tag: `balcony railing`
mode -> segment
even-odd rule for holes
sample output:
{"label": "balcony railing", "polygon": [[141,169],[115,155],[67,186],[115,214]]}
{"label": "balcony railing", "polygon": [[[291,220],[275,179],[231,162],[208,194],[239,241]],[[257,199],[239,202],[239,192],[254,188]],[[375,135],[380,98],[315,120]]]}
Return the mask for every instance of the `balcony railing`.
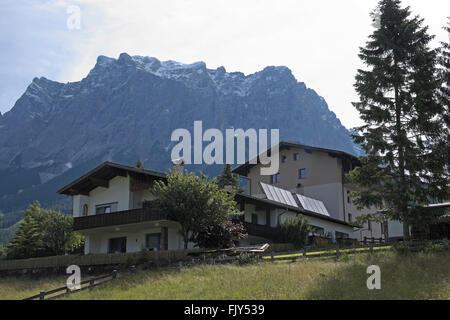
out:
{"label": "balcony railing", "polygon": [[270,227],[265,225],[254,224],[249,222],[242,221],[234,218],[233,222],[237,223],[242,222],[246,230],[246,231],[249,235],[261,237],[269,239],[273,239],[273,238],[275,234],[275,228]]}
{"label": "balcony railing", "polygon": [[142,208],[138,209],[135,209],[104,214],[88,215],[89,216],[78,217],[74,218],[73,229],[76,230],[81,230],[102,227],[112,226],[144,222],[150,221],[167,220],[167,214],[154,211],[150,208]]}

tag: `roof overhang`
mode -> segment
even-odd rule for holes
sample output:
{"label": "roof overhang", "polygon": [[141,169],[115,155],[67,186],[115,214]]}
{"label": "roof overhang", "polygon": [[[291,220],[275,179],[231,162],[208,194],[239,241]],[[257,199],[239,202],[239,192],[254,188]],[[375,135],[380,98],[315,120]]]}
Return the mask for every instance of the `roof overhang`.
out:
{"label": "roof overhang", "polygon": [[155,180],[163,180],[167,179],[167,174],[154,171],[132,167],[111,162],[105,162],[100,165],[79,178],[73,181],[56,192],[60,194],[71,195],[89,195],[90,191],[98,187],[108,188],[110,180],[117,176],[127,177],[129,175],[137,179],[151,182]]}

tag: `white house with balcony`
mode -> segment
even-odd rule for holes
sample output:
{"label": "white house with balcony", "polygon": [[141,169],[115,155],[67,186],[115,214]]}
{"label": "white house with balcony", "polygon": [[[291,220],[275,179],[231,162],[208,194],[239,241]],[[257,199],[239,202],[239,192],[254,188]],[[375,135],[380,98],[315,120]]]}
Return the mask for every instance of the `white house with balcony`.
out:
{"label": "white house with balcony", "polygon": [[180,226],[177,222],[168,220],[166,214],[159,214],[152,211],[149,204],[153,197],[148,190],[156,180],[166,180],[166,174],[149,170],[141,169],[110,162],[106,162],[59,190],[58,193],[73,196],[73,206],[74,230],[85,236],[85,254],[92,253],[134,252],[142,250],[170,250],[181,249],[185,246],[178,232]]}
{"label": "white house with balcony", "polygon": [[[170,219],[168,213],[158,213],[151,209],[151,202],[154,198],[149,190],[156,180],[167,181],[165,173],[132,167],[110,162],[105,162],[59,190],[58,193],[73,197],[74,230],[85,236],[85,254],[96,253],[135,252],[143,250],[175,250],[184,248],[184,242],[179,233],[180,227],[179,223]],[[273,241],[274,231],[278,223],[290,217],[301,214],[308,217],[317,235],[331,234],[331,239],[352,238],[353,227],[343,221],[334,218],[329,214],[321,201],[305,197],[301,198],[291,192],[270,186],[265,186],[268,194],[256,196],[241,194],[237,194],[235,199],[244,214],[234,220],[243,223],[249,236],[235,244],[241,245],[265,243]],[[289,194],[294,198],[293,202],[286,202],[283,197],[272,197],[269,192],[282,192],[285,197]],[[318,211],[316,207],[306,206],[304,200],[322,204],[322,208]],[[189,242],[188,248],[192,248],[194,244]]]}

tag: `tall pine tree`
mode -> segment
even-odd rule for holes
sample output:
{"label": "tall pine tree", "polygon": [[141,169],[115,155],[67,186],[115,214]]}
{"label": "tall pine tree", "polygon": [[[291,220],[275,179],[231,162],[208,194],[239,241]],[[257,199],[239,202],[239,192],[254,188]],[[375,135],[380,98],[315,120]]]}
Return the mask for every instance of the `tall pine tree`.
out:
{"label": "tall pine tree", "polygon": [[217,184],[219,188],[223,189],[228,186],[235,190],[236,190],[240,191],[239,186],[240,181],[239,180],[239,176],[236,174],[232,173],[232,169],[231,164],[225,164],[222,172],[216,179]]}
{"label": "tall pine tree", "polygon": [[399,0],[381,0],[373,14],[373,18],[377,19],[376,30],[370,35],[365,47],[361,48],[359,56],[366,66],[367,70],[357,70],[355,88],[359,96],[359,102],[353,103],[365,124],[357,129],[361,135],[352,138],[364,148],[366,155],[361,158],[362,166],[353,170],[350,174],[350,179],[360,187],[352,193],[356,204],[360,207],[376,206],[391,219],[403,221],[403,240],[410,240],[409,226],[417,221],[421,212],[420,207],[434,200],[441,200],[447,197],[448,169],[439,149],[443,140],[443,136],[448,135],[443,124],[443,114],[445,109],[437,99],[440,83],[436,66],[437,58],[437,50],[429,49],[429,44],[433,37],[428,34],[428,29],[418,16],[412,17],[409,7],[402,8]]}

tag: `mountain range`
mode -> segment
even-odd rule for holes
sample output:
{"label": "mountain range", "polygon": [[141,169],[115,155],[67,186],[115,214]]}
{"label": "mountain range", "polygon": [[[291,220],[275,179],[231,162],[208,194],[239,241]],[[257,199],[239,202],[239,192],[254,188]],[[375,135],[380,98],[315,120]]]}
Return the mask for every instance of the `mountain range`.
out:
{"label": "mountain range", "polygon": [[[229,128],[280,129],[280,140],[339,150],[358,155],[362,152],[353,142],[348,131],[329,108],[324,98],[301,82],[297,81],[289,68],[282,66],[269,66],[258,72],[247,75],[240,72],[227,72],[225,68],[209,69],[204,62],[185,64],[173,61],[161,61],[154,57],[132,56],[122,52],[118,59],[99,56],[94,67],[85,78],[78,82],[60,83],[44,78],[35,78],[10,111],[0,116],[0,211],[7,212],[25,208],[34,200],[39,200],[45,206],[57,205],[62,198],[55,193],[58,188],[104,161],[108,160],[133,165],[139,158],[148,169],[164,171],[171,167],[170,156],[171,149],[177,142],[171,142],[171,132],[179,127],[192,130],[194,121],[203,120],[203,128],[217,128],[224,131]],[[222,166],[201,167],[209,175],[217,174]],[[0,224],[0,228],[11,226],[15,219],[9,219],[7,223]]]}

